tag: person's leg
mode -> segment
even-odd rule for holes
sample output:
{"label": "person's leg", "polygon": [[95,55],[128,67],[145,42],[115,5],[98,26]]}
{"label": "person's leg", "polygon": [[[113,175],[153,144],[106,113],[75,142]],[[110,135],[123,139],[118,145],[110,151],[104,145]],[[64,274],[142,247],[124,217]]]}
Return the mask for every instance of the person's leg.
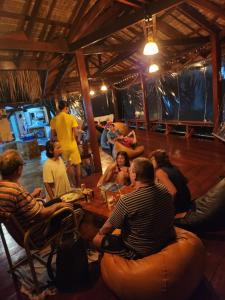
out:
{"label": "person's leg", "polygon": [[70,182],[71,187],[76,187],[76,182],[75,169],[73,165],[69,162],[67,162],[67,172],[68,178]]}
{"label": "person's leg", "polygon": [[76,187],[80,187],[80,183],[81,185],[80,181],[81,175],[81,171],[80,164],[76,164],[78,165],[73,165],[75,178],[76,183]]}

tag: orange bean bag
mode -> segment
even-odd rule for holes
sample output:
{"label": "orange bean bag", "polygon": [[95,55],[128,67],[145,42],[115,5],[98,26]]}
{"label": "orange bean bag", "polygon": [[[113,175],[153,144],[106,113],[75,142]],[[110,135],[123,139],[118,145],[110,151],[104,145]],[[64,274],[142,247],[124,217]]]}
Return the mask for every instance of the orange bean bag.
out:
{"label": "orange bean bag", "polygon": [[[134,158],[140,155],[144,152],[144,146],[142,145],[140,145],[134,148],[134,149],[130,147],[127,147],[119,142],[115,142],[113,153],[113,156],[116,157],[116,155],[119,151],[123,151],[127,152],[128,155],[130,159],[133,158]],[[125,136],[126,135],[129,133],[129,129],[125,123],[120,122],[116,122],[114,123],[117,130],[118,129],[121,133],[121,134]]]}
{"label": "orange bean bag", "polygon": [[136,300],[136,299],[157,300],[185,300],[189,298],[202,279],[204,270],[205,260],[205,250],[203,245],[199,238],[192,233],[182,229],[176,228],[177,237],[176,241],[170,244],[157,253],[138,260],[128,260],[118,256],[105,253],[101,262],[101,271],[103,279],[110,289],[121,299]]}

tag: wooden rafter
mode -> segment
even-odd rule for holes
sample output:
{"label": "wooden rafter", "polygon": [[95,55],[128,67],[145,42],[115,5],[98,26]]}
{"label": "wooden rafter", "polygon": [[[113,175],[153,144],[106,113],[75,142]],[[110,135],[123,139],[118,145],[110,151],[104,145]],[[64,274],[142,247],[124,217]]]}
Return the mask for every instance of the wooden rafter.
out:
{"label": "wooden rafter", "polygon": [[109,69],[118,64],[129,57],[130,56],[136,51],[131,50],[133,51],[130,51],[124,54],[120,55],[118,55],[114,57],[108,62],[107,62],[100,67],[99,69],[95,74],[95,76],[101,75],[100,74],[105,72]]}
{"label": "wooden rafter", "polygon": [[[128,52],[131,50],[137,51],[144,47],[144,43],[145,41],[146,40],[142,39],[138,41],[134,43],[135,42],[125,42],[115,45],[111,45],[105,46],[107,45],[99,46],[92,46],[85,48],[84,53],[85,55],[96,54],[100,54],[108,52],[112,52],[119,53]],[[157,41],[161,48],[172,46],[179,46],[198,45],[203,44],[209,42],[210,38],[208,37],[195,37],[191,38],[184,38],[165,40],[160,40],[158,39]]]}
{"label": "wooden rafter", "polygon": [[82,16],[85,11],[87,7],[89,2],[88,0],[84,0],[79,2],[79,7],[77,7],[77,11],[72,23],[68,37],[68,41],[71,43],[74,39],[74,35],[76,34],[77,30],[77,26],[82,18]]}
{"label": "wooden rafter", "polygon": [[216,33],[220,31],[220,29],[215,25],[207,20],[198,10],[191,6],[185,3],[184,3],[179,6],[179,7],[184,15],[192,20],[207,31],[211,33]]}
{"label": "wooden rafter", "polygon": [[63,53],[68,52],[68,49],[66,41],[61,41],[63,40],[53,42],[53,43],[44,42],[40,42],[25,40],[11,39],[5,38],[0,37],[0,50],[21,50],[25,51],[42,52]]}
{"label": "wooden rafter", "polygon": [[115,0],[118,2],[134,8],[138,8],[138,9],[142,8],[141,4],[138,4],[138,3],[126,0]]}
{"label": "wooden rafter", "polygon": [[69,42],[73,42],[75,41],[85,34],[90,27],[91,29],[93,25],[94,27],[94,22],[99,15],[110,5],[111,1],[112,0],[99,0],[94,4],[83,18],[81,18],[76,27],[75,30],[74,34],[69,38]]}
{"label": "wooden rafter", "polygon": [[[108,24],[103,28],[105,29],[99,29],[74,43],[73,42],[70,46],[71,51],[75,51],[77,49],[88,46],[89,45],[98,42],[98,41],[103,39],[114,33],[138,22],[144,18],[146,13],[142,10],[139,11],[139,10],[134,13],[126,16],[127,17],[123,16],[117,20],[118,21],[113,23],[115,24]],[[153,2],[150,8],[149,13],[152,14],[156,14],[163,11],[167,10],[184,2],[185,1],[173,0],[168,0],[164,1],[158,2]]]}
{"label": "wooden rafter", "polygon": [[27,25],[26,32],[26,33],[29,38],[31,34],[37,18],[40,8],[43,2],[43,0],[35,0],[35,1],[31,14],[31,18]]}
{"label": "wooden rafter", "polygon": [[51,87],[51,91],[54,91],[57,87],[57,86],[63,78],[66,72],[69,65],[72,61],[74,57],[74,55],[69,54],[65,54],[67,55],[64,55],[64,59],[63,64],[59,69],[59,71]]}
{"label": "wooden rafter", "polygon": [[217,5],[213,2],[206,0],[190,0],[190,3],[192,3],[196,6],[200,8],[202,8],[208,11],[208,12],[216,14],[216,15],[224,20],[225,20],[225,10],[219,6]]}

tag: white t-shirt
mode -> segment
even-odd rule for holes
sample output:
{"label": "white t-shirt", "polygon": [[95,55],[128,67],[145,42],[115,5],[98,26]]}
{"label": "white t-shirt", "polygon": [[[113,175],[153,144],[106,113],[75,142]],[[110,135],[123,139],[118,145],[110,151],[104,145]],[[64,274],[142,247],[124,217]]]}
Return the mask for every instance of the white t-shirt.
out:
{"label": "white t-shirt", "polygon": [[71,190],[71,187],[68,178],[65,165],[61,157],[57,160],[54,160],[50,158],[45,161],[43,168],[43,179],[44,183],[54,183],[53,192],[54,192],[54,196],[57,197]]}

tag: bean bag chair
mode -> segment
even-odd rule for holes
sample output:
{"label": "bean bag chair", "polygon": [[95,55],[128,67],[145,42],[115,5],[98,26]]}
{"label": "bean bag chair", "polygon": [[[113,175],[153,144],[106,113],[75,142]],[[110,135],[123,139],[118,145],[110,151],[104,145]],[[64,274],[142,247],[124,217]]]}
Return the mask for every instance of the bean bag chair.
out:
{"label": "bean bag chair", "polygon": [[[130,147],[127,147],[119,142],[115,142],[114,148],[113,151],[113,157],[116,157],[116,155],[119,151],[123,151],[127,152],[128,155],[130,159],[134,158],[140,155],[144,152],[144,146],[142,145],[136,146],[134,149]],[[126,135],[129,133],[129,129],[125,123],[120,122],[116,122],[114,123],[117,130],[118,129],[121,133],[121,134],[125,136]]]}
{"label": "bean bag chair", "polygon": [[195,200],[195,207],[190,211],[182,218],[175,220],[175,225],[192,231],[199,232],[205,230],[211,229],[215,229],[219,226],[220,227],[225,225],[224,216],[225,218],[225,178],[220,181],[217,185],[210,189],[206,194]]}
{"label": "bean bag chair", "polygon": [[119,151],[123,151],[127,152],[128,155],[130,159],[134,158],[141,155],[144,151],[144,146],[142,145],[137,146],[133,149],[134,148],[124,146],[124,145],[119,142],[115,142],[113,152],[113,157],[116,157],[116,155]]}
{"label": "bean bag chair", "polygon": [[136,260],[130,260],[111,254],[105,253],[101,262],[101,273],[104,281],[111,290],[121,299],[134,300],[138,299],[145,300],[184,300],[188,299],[199,284],[203,276],[205,261],[205,250],[200,239],[192,233],[182,229],[176,228],[177,237],[175,241],[164,248],[158,253]]}

